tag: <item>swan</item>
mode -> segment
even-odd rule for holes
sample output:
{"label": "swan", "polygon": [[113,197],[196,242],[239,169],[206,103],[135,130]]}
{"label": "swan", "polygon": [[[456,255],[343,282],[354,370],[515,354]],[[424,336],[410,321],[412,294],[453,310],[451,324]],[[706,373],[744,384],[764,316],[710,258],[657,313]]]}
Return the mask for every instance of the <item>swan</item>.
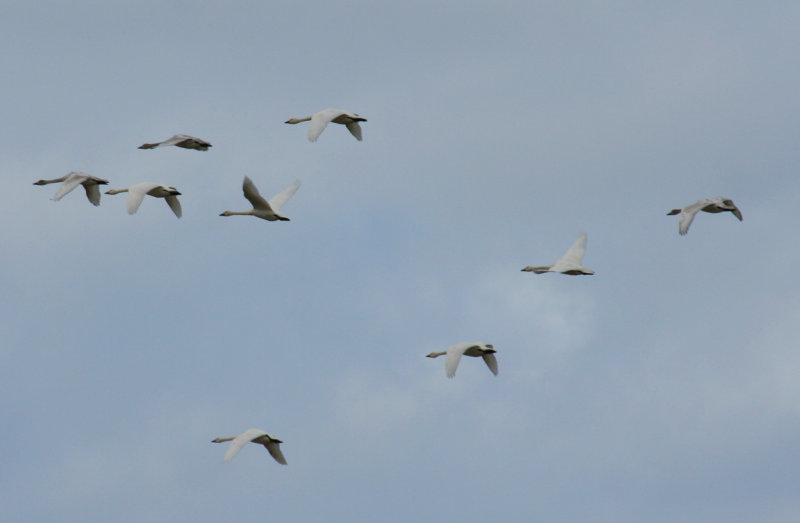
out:
{"label": "swan", "polygon": [[252,429],[252,428],[239,435],[231,437],[219,437],[211,441],[217,443],[232,441],[224,457],[224,462],[230,462],[247,442],[251,442],[263,445],[274,459],[280,464],[287,465],[286,461],[279,446],[282,441],[269,435],[265,432],[259,429]]}
{"label": "swan", "polygon": [[245,176],[243,183],[243,190],[245,198],[253,205],[253,209],[246,211],[225,211],[219,216],[246,215],[252,215],[270,221],[289,221],[289,218],[278,213],[279,209],[293,196],[301,184],[300,181],[296,181],[288,187],[268,201],[261,196],[257,188],[249,177]]}
{"label": "swan", "polygon": [[350,132],[357,140],[362,141],[362,135],[360,126],[358,122],[367,121],[366,119],[356,114],[337,109],[326,109],[304,118],[291,118],[284,123],[295,124],[311,120],[308,135],[308,140],[315,143],[329,122],[344,124]]}
{"label": "swan", "polygon": [[496,358],[494,354],[496,351],[491,344],[480,342],[462,342],[449,347],[446,351],[438,352],[432,352],[426,356],[430,358],[435,358],[446,354],[445,367],[447,378],[453,378],[462,355],[477,357],[482,357],[486,364],[494,375],[498,375],[498,366]]}
{"label": "swan", "polygon": [[203,151],[207,151],[212,145],[206,141],[189,135],[181,134],[176,134],[170,138],[161,142],[155,143],[146,143],[138,147],[140,149],[152,149],[157,147],[174,145],[178,147]]}
{"label": "swan", "polygon": [[98,185],[104,185],[109,184],[107,180],[93,176],[83,172],[73,171],[66,175],[56,179],[46,180],[42,179],[34,182],[34,185],[45,185],[55,183],[63,182],[55,195],[52,199],[57,202],[64,196],[80,185],[84,187],[87,197],[92,204],[99,207],[101,195]]}
{"label": "swan", "polygon": [[700,211],[711,213],[730,212],[741,222],[743,218],[741,213],[732,200],[721,197],[703,199],[679,209],[674,209],[667,213],[667,215],[673,215],[680,214],[679,223],[679,235],[686,235],[693,220],[696,214]]}
{"label": "swan", "polygon": [[593,275],[595,271],[582,266],[582,262],[586,249],[588,237],[586,233],[581,233],[565,254],[557,261],[554,264],[546,266],[528,266],[520,270],[539,274],[549,272],[553,272],[571,275]]}
{"label": "swan", "polygon": [[128,192],[127,202],[127,213],[132,214],[136,213],[143,200],[145,195],[148,195],[165,199],[167,203],[177,217],[180,218],[182,214],[181,206],[177,196],[181,194],[176,188],[151,182],[144,182],[122,189],[113,189],[105,192],[110,195]]}

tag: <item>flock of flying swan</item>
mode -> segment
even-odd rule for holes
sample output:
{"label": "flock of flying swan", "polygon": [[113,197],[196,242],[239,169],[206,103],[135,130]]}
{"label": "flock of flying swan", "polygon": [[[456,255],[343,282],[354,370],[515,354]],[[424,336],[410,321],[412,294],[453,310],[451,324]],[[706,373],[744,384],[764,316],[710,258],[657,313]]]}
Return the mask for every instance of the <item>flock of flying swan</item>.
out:
{"label": "flock of flying swan", "polygon": [[[296,192],[301,185],[300,181],[296,181],[269,200],[264,199],[251,179],[245,175],[242,187],[244,195],[253,208],[246,211],[224,211],[219,216],[248,215],[271,221],[290,221],[278,211]],[[176,188],[152,182],[142,182],[126,188],[109,190],[105,193],[111,195],[128,192],[126,204],[128,214],[136,214],[146,195],[163,199],[178,218],[182,215],[181,205],[177,197],[181,194]],[[303,118],[291,118],[284,123],[293,124],[309,121],[308,141],[315,142],[330,122],[344,125],[357,140],[362,141],[362,132],[359,122],[368,121],[357,114],[336,109],[327,109]],[[493,345],[485,342],[460,342],[443,351],[426,354],[430,359],[445,355],[445,373],[448,378],[454,377],[462,356],[481,357],[494,375],[498,374],[498,365]],[[596,271],[582,266],[588,239],[587,233],[581,233],[563,256],[551,265],[527,266],[521,271],[539,274],[550,272],[571,275],[593,275]],[[60,178],[34,181],[34,185],[61,184],[52,200],[58,201],[80,185],[84,187],[88,201],[99,207],[101,195],[99,185],[108,185],[109,181],[76,170]],[[214,438],[213,443],[231,442],[224,458],[224,462],[230,462],[246,443],[250,442],[263,445],[274,459],[283,466],[287,464],[279,445],[283,442],[260,429],[249,429],[238,436]],[[696,214],[701,211],[711,213],[730,212],[741,221],[743,216],[732,200],[721,197],[703,199],[679,209],[674,209],[666,215],[679,215],[679,235],[686,235]],[[162,142],[142,144],[138,149],[152,149],[164,146],[173,146],[206,152],[213,144],[199,138],[183,134],[177,134]]]}

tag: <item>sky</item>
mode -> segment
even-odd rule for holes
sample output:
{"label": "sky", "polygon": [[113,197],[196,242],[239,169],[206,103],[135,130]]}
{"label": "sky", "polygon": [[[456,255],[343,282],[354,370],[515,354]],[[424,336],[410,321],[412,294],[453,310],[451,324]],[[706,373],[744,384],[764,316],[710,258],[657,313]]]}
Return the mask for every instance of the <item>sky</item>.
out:
{"label": "sky", "polygon": [[[795,2],[401,2],[8,2],[0,5],[2,91],[0,249],[0,519],[7,521],[226,521],[258,517],[281,521],[703,521],[800,521],[800,293],[798,219],[800,5]],[[163,201],[148,197],[132,217],[125,212],[125,195],[107,196],[94,208],[79,189],[53,203],[57,185],[33,186],[32,182],[85,171],[118,188],[149,180],[178,188],[184,216],[177,220]],[[298,178],[303,186],[281,210],[292,221],[274,222],[219,213],[250,208],[240,189],[247,175],[269,199]],[[443,360],[424,357],[461,341],[486,341],[496,347],[500,373],[495,378],[479,359],[463,358],[454,380],[446,379]],[[306,141],[307,124],[283,124],[331,106],[362,114],[363,143],[332,123],[315,144]],[[236,434],[257,427],[281,439],[288,466],[279,466],[260,445],[247,445],[230,464],[213,438]],[[521,273],[520,268],[558,260],[581,232],[589,233],[585,263],[594,276]],[[668,211],[714,195],[733,199],[745,216],[699,214],[685,237]],[[177,148],[136,149],[178,133],[195,135],[214,144],[207,153]]]}

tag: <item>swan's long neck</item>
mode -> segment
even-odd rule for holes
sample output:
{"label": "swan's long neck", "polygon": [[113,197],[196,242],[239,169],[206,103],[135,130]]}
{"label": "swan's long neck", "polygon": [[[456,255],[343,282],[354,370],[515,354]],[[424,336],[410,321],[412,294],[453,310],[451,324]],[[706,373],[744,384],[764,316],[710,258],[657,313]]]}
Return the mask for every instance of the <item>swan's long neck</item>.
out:
{"label": "swan's long neck", "polygon": [[62,176],[62,177],[55,179],[45,180],[43,179],[36,182],[33,184],[39,185],[43,185],[63,182],[68,177],[66,176]]}
{"label": "swan's long neck", "polygon": [[127,188],[123,188],[125,189],[113,189],[106,191],[105,195],[106,194],[112,195],[122,193],[127,192],[130,190]]}
{"label": "swan's long neck", "polygon": [[234,437],[218,437],[211,441],[217,443],[231,441],[236,438]]}
{"label": "swan's long neck", "polygon": [[219,215],[221,216],[242,215],[254,215],[255,211],[256,210],[252,209],[248,211],[224,211],[224,212]]}

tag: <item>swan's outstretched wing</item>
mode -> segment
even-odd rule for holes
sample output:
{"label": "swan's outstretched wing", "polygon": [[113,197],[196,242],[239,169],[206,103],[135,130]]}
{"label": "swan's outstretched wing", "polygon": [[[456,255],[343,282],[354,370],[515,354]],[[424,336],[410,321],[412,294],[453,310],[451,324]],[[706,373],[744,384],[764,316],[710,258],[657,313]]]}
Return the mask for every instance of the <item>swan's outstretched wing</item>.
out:
{"label": "swan's outstretched wing", "polygon": [[245,176],[243,183],[243,190],[245,198],[251,203],[256,210],[260,210],[273,211],[269,204],[260,194],[257,188],[249,177]]}
{"label": "swan's outstretched wing", "polygon": [[723,202],[726,205],[732,207],[731,213],[740,221],[742,221],[743,217],[741,212],[731,199],[724,199]]}
{"label": "swan's outstretched wing", "polygon": [[176,195],[170,195],[165,197],[166,202],[177,217],[181,219],[182,212],[181,205]]}
{"label": "swan's outstretched wing", "polygon": [[362,132],[359,123],[356,121],[352,121],[347,123],[346,122],[346,127],[350,132],[357,140],[362,141]]}
{"label": "swan's outstretched wing", "polygon": [[326,127],[328,123],[341,113],[338,113],[334,111],[326,110],[314,114],[311,118],[308,135],[308,140],[315,143]]}
{"label": "swan's outstretched wing", "polygon": [[[60,186],[57,192],[53,198],[54,201],[58,201],[64,196],[73,190],[85,180],[89,177],[86,175],[74,172],[70,172]],[[98,203],[94,204],[98,206]],[[99,195],[98,200],[99,202]]]}
{"label": "swan's outstretched wing", "polygon": [[494,353],[483,353],[482,357],[486,364],[494,375],[498,375],[498,364]]}
{"label": "swan's outstretched wing", "polygon": [[683,235],[687,234],[690,226],[697,213],[710,201],[708,199],[704,199],[698,201],[683,208],[681,211],[679,219],[679,234]]}
{"label": "swan's outstretched wing", "polygon": [[99,206],[101,197],[100,185],[96,184],[91,184],[89,185],[84,185],[86,195],[90,202],[96,206]]}
{"label": "swan's outstretched wing", "polygon": [[249,429],[237,436],[232,440],[224,458],[224,462],[230,462],[245,444],[261,436],[267,435],[267,433],[258,429]]}
{"label": "swan's outstretched wing", "polygon": [[561,258],[548,269],[549,272],[555,272],[564,273],[568,271],[572,271],[582,267],[582,261],[586,250],[587,240],[587,233],[581,233],[573,244]]}
{"label": "swan's outstretched wing", "polygon": [[302,183],[298,180],[278,194],[269,200],[268,204],[272,209],[276,214],[282,206],[293,196]]}
{"label": "swan's outstretched wing", "polygon": [[271,456],[279,463],[283,465],[287,465],[286,459],[284,457],[277,441],[271,440],[264,444],[264,445]]}
{"label": "swan's outstretched wing", "polygon": [[135,214],[140,206],[147,192],[160,185],[152,182],[143,182],[132,186],[128,190],[128,196],[126,202],[127,212],[130,214]]}
{"label": "swan's outstretched wing", "polygon": [[459,350],[447,350],[445,364],[446,374],[448,378],[453,378],[455,374],[464,349],[463,348]]}

